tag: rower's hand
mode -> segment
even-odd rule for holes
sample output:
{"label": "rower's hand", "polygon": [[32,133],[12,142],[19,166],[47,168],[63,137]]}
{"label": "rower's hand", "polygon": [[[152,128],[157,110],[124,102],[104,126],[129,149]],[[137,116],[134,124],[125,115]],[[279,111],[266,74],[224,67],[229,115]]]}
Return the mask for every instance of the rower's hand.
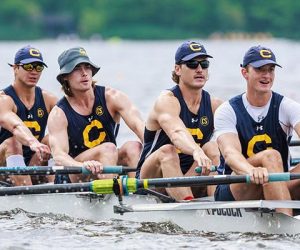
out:
{"label": "rower's hand", "polygon": [[50,158],[51,152],[49,147],[46,145],[42,143],[37,140],[36,141],[32,141],[29,146],[31,150],[35,152],[40,162],[48,161]]}
{"label": "rower's hand", "polygon": [[98,162],[100,161],[90,160],[92,161],[84,161],[83,163],[83,167],[84,167],[88,170],[94,175],[101,174],[103,171],[103,167],[102,163]]}
{"label": "rower's hand", "polygon": [[202,167],[202,169],[201,175],[209,175],[211,166],[212,166],[212,162],[205,154],[202,149],[198,149],[200,150],[194,150],[193,155],[194,160],[199,164],[197,165]]}
{"label": "rower's hand", "polygon": [[250,174],[249,172],[251,182],[257,184],[263,184],[268,182],[269,174],[267,169],[266,168],[258,167],[253,167],[252,169],[251,167]]}

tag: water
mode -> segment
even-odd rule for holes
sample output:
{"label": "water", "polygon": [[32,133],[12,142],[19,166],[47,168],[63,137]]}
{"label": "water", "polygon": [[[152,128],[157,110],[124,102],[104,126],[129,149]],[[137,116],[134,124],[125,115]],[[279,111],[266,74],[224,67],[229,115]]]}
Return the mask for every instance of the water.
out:
{"label": "water", "polygon": [[[174,225],[162,224],[142,224],[117,221],[94,222],[53,215],[44,215],[30,214],[20,210],[15,210],[0,214],[0,249],[88,249],[92,248],[121,249],[167,249],[171,248],[180,249],[209,249],[277,249],[296,248],[300,242],[300,237],[241,234],[210,234],[198,232],[185,232]],[[123,90],[137,106],[145,119],[159,91],[174,86],[170,76],[174,66],[174,54],[181,41],[135,42],[131,41],[107,42],[101,41],[46,41],[0,42],[0,89],[13,82],[13,70],[6,64],[13,62],[15,53],[20,47],[30,44],[40,49],[48,66],[43,72],[39,85],[61,97],[60,84],[55,80],[59,70],[57,60],[58,55],[64,50],[71,47],[80,46],[84,47],[93,62],[102,67],[95,78],[99,83]],[[298,101],[300,96],[299,88],[300,56],[300,43],[284,40],[256,40],[238,41],[216,40],[204,40],[203,43],[208,51],[212,55],[209,79],[205,88],[214,96],[224,100],[245,91],[245,82],[241,75],[239,66],[246,50],[251,46],[261,44],[270,47],[275,53],[278,62],[283,68],[277,68],[274,90],[293,99]],[[122,123],[118,141],[118,145],[135,137]],[[299,150],[293,149],[292,153],[295,157],[299,157]]]}

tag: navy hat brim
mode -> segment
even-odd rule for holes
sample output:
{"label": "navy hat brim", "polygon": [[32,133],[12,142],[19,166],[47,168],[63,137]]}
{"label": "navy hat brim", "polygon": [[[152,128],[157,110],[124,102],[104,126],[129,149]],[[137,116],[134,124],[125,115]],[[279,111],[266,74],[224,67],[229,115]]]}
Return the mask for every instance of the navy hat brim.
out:
{"label": "navy hat brim", "polygon": [[44,66],[48,67],[42,60],[35,58],[30,58],[22,60],[18,63],[25,64],[36,62],[39,62],[43,64]]}
{"label": "navy hat brim", "polygon": [[57,74],[57,79],[61,84],[63,83],[63,79],[64,75],[71,73],[78,64],[83,63],[87,63],[91,65],[92,67],[92,76],[93,76],[99,71],[100,67],[99,67],[90,61],[88,58],[84,57],[80,57],[73,60],[62,67],[58,75]]}
{"label": "navy hat brim", "polygon": [[196,57],[202,56],[203,57],[213,58],[213,57],[205,53],[198,52],[196,53],[190,54],[182,58],[181,61],[188,61]]}
{"label": "navy hat brim", "polygon": [[259,61],[251,62],[248,64],[255,68],[258,68],[268,64],[272,64],[282,68],[283,67],[275,62],[275,61],[271,60],[257,60]]}

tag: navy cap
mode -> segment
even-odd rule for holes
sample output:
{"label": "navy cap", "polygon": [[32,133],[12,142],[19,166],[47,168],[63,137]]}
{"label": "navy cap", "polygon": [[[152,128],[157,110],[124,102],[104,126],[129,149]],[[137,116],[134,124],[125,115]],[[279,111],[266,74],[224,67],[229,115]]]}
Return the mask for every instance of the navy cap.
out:
{"label": "navy cap", "polygon": [[92,67],[92,73],[93,77],[99,70],[101,68],[91,62],[84,48],[80,47],[76,47],[67,50],[62,53],[58,58],[58,63],[60,68],[60,72],[57,76],[57,80],[62,84],[64,75],[71,73],[78,64],[83,63],[87,63],[91,65]]}
{"label": "navy cap", "polygon": [[[25,64],[35,62],[39,62],[46,66],[46,67],[48,66],[44,63],[43,58],[41,53],[38,49],[34,48],[29,45],[18,50],[15,56],[14,63],[15,64]],[[12,66],[12,64],[8,64],[11,66]]]}
{"label": "navy cap", "polygon": [[255,68],[258,68],[263,66],[267,64],[273,64],[277,66],[282,67],[278,64],[277,64],[275,55],[274,54],[271,50],[271,49],[258,45],[259,46],[254,46],[249,49],[245,54],[243,60],[243,64],[239,65],[242,67],[245,67],[250,64],[252,66]]}
{"label": "navy cap", "polygon": [[212,56],[208,55],[204,47],[204,46],[197,42],[191,41],[185,41],[177,50],[175,56],[175,63],[178,64],[183,61],[188,61],[196,57],[201,56],[212,58]]}

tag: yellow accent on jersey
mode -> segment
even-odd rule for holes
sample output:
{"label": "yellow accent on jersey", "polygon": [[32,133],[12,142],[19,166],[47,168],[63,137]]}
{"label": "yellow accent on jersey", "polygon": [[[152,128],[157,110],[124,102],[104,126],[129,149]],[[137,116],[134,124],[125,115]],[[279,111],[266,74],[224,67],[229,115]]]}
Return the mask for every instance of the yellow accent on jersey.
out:
{"label": "yellow accent on jersey", "polygon": [[[37,132],[40,132],[41,130],[41,128],[38,122],[36,121],[23,121],[26,127],[27,127],[31,130],[33,130]],[[35,135],[35,136],[38,140],[39,136],[39,135]]]}
{"label": "yellow accent on jersey", "polygon": [[195,139],[195,136],[197,140],[194,140],[197,142],[203,138],[203,134],[201,130],[199,129],[201,128],[187,128],[190,133]]}
{"label": "yellow accent on jersey", "polygon": [[[267,144],[271,144],[272,141],[270,137],[266,134],[261,134],[263,135],[257,135],[253,136],[253,138],[248,142],[247,153],[248,157],[252,157],[250,156],[254,155],[254,150],[253,152],[254,147],[257,142],[265,142]],[[272,147],[267,147],[267,149],[272,149]]]}
{"label": "yellow accent on jersey", "polygon": [[97,127],[95,128],[99,129],[103,128],[103,126],[101,122],[97,120],[93,120],[89,125],[87,125],[83,132],[83,137],[84,145],[89,148],[92,148],[102,143],[104,140],[106,136],[106,132],[103,131],[99,133],[99,137],[96,139],[92,141],[90,141],[89,136],[89,132],[90,132],[92,128]]}

